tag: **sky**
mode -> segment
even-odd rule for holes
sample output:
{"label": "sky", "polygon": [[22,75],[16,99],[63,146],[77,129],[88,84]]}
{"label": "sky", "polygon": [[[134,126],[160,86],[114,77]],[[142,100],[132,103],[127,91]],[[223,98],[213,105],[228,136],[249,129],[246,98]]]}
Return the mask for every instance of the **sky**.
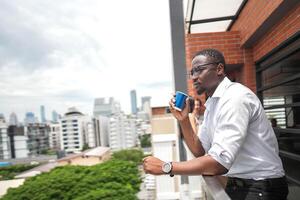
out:
{"label": "sky", "polygon": [[122,108],[126,113],[130,113],[130,90],[135,89],[137,93],[138,107],[142,96],[152,96],[151,102],[152,106],[166,106],[173,92],[172,57],[168,0],[153,0],[149,1],[141,0],[62,0],[2,0],[0,10],[0,111],[8,120],[10,112],[15,112],[18,116],[19,121],[23,120],[26,112],[34,112],[36,116],[40,117],[40,105],[44,105],[46,109],[46,117],[50,119],[52,110],[56,110],[59,114],[64,114],[69,107],[75,106],[80,112],[92,115],[94,98],[105,97],[113,97],[120,102]]}

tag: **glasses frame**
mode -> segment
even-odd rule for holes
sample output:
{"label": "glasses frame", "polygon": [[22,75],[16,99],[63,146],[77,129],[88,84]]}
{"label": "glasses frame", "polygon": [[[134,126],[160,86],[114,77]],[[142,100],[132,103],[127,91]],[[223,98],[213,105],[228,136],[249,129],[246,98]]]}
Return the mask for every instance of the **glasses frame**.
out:
{"label": "glasses frame", "polygon": [[[188,74],[188,78],[190,79],[194,79],[198,77],[202,72],[203,71],[209,67],[207,65],[215,64],[219,64],[221,62],[210,62],[212,63],[208,63],[196,66],[197,67],[192,68]],[[204,67],[205,66],[207,67]],[[196,74],[198,75],[195,75]]]}

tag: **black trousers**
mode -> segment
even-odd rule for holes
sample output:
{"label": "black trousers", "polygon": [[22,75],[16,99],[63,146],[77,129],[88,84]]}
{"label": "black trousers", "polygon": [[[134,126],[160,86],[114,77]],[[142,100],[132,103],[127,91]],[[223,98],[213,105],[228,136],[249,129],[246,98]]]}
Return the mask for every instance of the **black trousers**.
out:
{"label": "black trousers", "polygon": [[226,192],[232,200],[285,200],[287,199],[288,191],[288,185],[285,177],[278,178],[274,178],[262,180],[242,179],[229,177],[228,180],[225,190]]}

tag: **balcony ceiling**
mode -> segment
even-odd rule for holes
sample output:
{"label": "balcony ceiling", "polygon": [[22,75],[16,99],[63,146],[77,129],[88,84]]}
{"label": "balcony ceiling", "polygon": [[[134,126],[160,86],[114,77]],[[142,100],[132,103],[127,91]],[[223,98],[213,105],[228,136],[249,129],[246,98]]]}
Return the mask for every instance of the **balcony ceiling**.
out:
{"label": "balcony ceiling", "polygon": [[184,3],[185,18],[186,32],[189,33],[197,33],[212,32],[229,31],[233,23],[237,18],[240,12],[243,8],[247,1],[248,0],[185,0]]}

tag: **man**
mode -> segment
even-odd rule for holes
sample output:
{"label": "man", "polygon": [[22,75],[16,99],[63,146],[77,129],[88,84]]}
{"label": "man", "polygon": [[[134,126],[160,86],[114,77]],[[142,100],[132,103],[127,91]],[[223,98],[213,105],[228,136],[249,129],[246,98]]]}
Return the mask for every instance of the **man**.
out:
{"label": "man", "polygon": [[225,75],[225,60],[222,53],[214,49],[206,49],[197,53],[192,60],[192,68],[190,73],[190,77],[193,81],[193,85],[199,95],[205,92],[209,98],[207,100],[205,104],[206,109],[199,137],[193,132],[188,116],[189,105],[187,99],[185,109],[181,112],[174,109],[174,97],[170,102],[170,109],[172,113],[179,122],[183,133],[184,139],[189,148],[196,158],[185,162],[164,162],[157,158],[150,156],[145,158],[143,163],[145,172],[157,175],[165,174],[194,175],[224,175],[228,177],[228,181],[226,187],[227,194],[233,199],[286,199],[288,192],[287,184],[281,160],[278,155],[278,144],[273,130],[266,116],[262,106],[258,98],[251,90],[240,84],[231,82]]}

